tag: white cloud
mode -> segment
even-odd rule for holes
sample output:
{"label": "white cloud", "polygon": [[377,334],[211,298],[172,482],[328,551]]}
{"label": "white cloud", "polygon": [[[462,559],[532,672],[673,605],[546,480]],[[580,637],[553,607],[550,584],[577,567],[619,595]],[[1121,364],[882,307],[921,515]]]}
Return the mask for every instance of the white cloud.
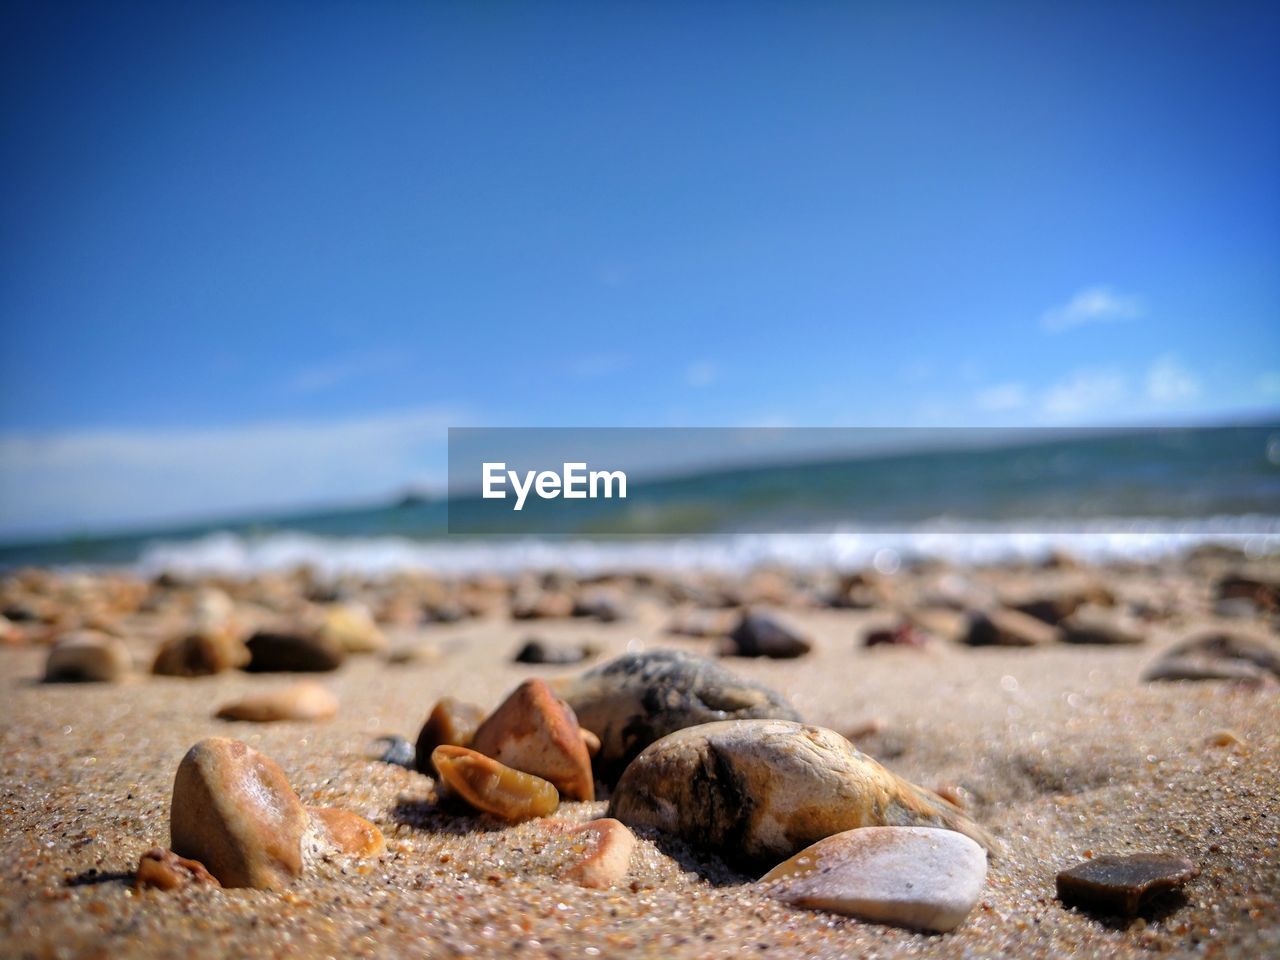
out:
{"label": "white cloud", "polygon": [[1106,286],[1095,286],[1079,291],[1065,304],[1046,311],[1041,318],[1041,326],[1046,332],[1057,333],[1087,324],[1131,320],[1141,316],[1144,310],[1141,299],[1136,296],[1121,294]]}
{"label": "white cloud", "polygon": [[1074,373],[1048,388],[1043,395],[1041,406],[1043,414],[1052,419],[1081,416],[1109,409],[1124,400],[1128,391],[1126,378],[1120,372],[1104,370],[1081,370]]}
{"label": "white cloud", "polygon": [[690,387],[700,388],[708,386],[715,382],[719,376],[719,371],[716,365],[707,361],[701,361],[690,364],[686,369],[684,375],[685,381]]}
{"label": "white cloud", "polygon": [[1003,384],[993,385],[980,391],[975,398],[975,404],[979,409],[992,412],[1002,412],[1015,410],[1024,407],[1028,400],[1028,392],[1025,386],[1020,383],[1013,382]]}
{"label": "white cloud", "polygon": [[1155,360],[1148,371],[1146,382],[1147,398],[1158,404],[1170,404],[1192,400],[1200,395],[1201,386],[1197,378],[1177,361],[1173,355],[1164,355]]}
{"label": "white cloud", "polygon": [[443,408],[423,408],[373,416],[324,422],[288,421],[193,429],[86,430],[60,433],[0,435],[0,531],[13,535],[49,530],[86,528],[335,502],[355,498],[387,496],[408,485],[443,486],[447,427],[466,423],[461,412]]}

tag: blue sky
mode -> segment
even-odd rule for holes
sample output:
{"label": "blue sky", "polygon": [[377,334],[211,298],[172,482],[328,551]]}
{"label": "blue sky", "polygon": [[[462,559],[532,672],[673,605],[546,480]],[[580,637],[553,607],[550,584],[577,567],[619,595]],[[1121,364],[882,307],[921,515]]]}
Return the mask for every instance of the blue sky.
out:
{"label": "blue sky", "polygon": [[422,4],[6,4],[0,29],[0,248],[5,268],[0,284],[0,534],[95,528],[255,509],[367,499],[444,477],[444,429],[451,425],[946,425],[1188,421],[1276,409],[1280,393],[1280,13],[1273,4],[736,4]]}

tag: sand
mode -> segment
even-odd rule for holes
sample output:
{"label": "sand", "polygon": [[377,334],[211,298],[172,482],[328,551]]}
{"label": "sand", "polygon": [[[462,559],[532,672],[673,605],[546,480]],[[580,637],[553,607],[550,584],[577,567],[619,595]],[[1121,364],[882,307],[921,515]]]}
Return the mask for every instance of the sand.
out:
{"label": "sand", "polygon": [[[230,672],[197,680],[144,676],[120,685],[58,685],[39,683],[45,651],[37,646],[0,649],[0,814],[0,955],[46,957],[472,956],[837,957],[1280,956],[1280,697],[1275,686],[1247,687],[1215,682],[1147,684],[1139,679],[1146,663],[1209,618],[1211,579],[1197,566],[1104,570],[1103,576],[1122,598],[1179,596],[1182,612],[1148,627],[1148,642],[1136,647],[969,648],[939,641],[922,650],[861,648],[861,631],[886,619],[881,611],[795,610],[790,615],[814,634],[815,651],[793,661],[728,660],[730,668],[783,690],[809,721],[852,733],[860,748],[917,783],[958,793],[1002,843],[979,904],[957,932],[928,935],[787,907],[763,896],[715,857],[653,836],[641,836],[628,879],[609,891],[585,890],[555,879],[565,844],[537,821],[510,828],[439,809],[430,778],[371,759],[379,734],[413,736],[436,698],[449,693],[491,707],[527,676],[561,677],[579,669],[515,664],[509,659],[526,636],[595,642],[607,655],[663,646],[707,653],[714,641],[672,638],[662,632],[671,612],[655,601],[640,599],[634,619],[612,624],[576,621],[509,622],[504,617],[425,627],[418,633],[444,651],[436,661],[396,665],[370,654],[318,678],[342,701],[338,717],[329,723],[241,724],[213,718],[222,702],[290,682],[288,677]],[[186,748],[208,735],[237,736],[280,762],[305,804],[344,806],[378,823],[390,842],[382,860],[322,862],[283,894],[238,890],[133,891],[132,872],[142,851],[168,842],[168,807],[174,771]],[[1125,925],[1065,908],[1053,898],[1055,873],[1091,854],[1161,851],[1189,857],[1203,870],[1180,901]],[[129,640],[141,662],[150,658],[155,644],[140,624]],[[561,816],[588,820],[606,809],[600,803],[563,805]],[[1227,729],[1243,743],[1215,744]]]}

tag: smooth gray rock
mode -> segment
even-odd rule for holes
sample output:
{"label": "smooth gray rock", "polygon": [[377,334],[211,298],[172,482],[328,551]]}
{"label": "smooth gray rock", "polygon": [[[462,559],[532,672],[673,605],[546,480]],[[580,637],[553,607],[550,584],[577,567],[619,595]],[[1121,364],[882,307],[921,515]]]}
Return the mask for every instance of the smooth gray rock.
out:
{"label": "smooth gray rock", "polygon": [[610,782],[648,745],[674,731],[699,724],[732,719],[767,719],[800,720],[798,713],[781,695],[766,686],[738,677],[717,663],[683,652],[661,650],[627,655],[608,661],[559,687],[558,692],[573,709],[581,726],[597,735],[602,745],[596,760],[597,773]]}

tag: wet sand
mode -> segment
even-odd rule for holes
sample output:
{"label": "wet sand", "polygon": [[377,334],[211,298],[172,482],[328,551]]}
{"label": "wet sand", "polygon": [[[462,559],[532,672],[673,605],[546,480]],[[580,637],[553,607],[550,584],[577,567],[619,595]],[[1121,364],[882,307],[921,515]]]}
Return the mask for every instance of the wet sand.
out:
{"label": "wet sand", "polygon": [[[668,647],[710,654],[716,641],[674,637],[664,631],[672,611],[647,594],[634,599],[634,617],[614,624],[569,619],[514,622],[502,615],[394,631],[395,643],[421,639],[438,646],[435,660],[395,665],[380,655],[353,657],[335,673],[313,675],[342,701],[331,723],[243,724],[214,719],[216,707],[241,695],[290,683],[291,677],[230,672],[194,679],[146,676],[119,684],[41,684],[44,647],[0,647],[0,814],[0,934],[4,956],[538,956],[740,957],[744,956],[1021,957],[1188,955],[1250,957],[1280,954],[1280,701],[1277,687],[1211,682],[1145,683],[1140,674],[1161,651],[1205,624],[1236,629],[1241,621],[1213,619],[1211,570],[1171,562],[1100,572],[1121,600],[1177,597],[1173,612],[1147,623],[1145,644],[1119,647],[973,648],[938,640],[921,649],[863,648],[863,631],[886,620],[884,610],[790,609],[788,615],[812,632],[814,651],[793,661],[726,659],[727,667],[785,692],[807,720],[850,734],[860,748],[914,782],[958,794],[1003,844],[977,908],[953,934],[928,935],[785,906],[762,895],[713,855],[643,833],[627,879],[608,891],[585,890],[554,878],[563,846],[539,820],[512,827],[438,808],[431,778],[375,760],[377,736],[398,733],[412,740],[435,699],[447,693],[492,708],[523,678],[567,676],[582,668],[513,664],[511,655],[530,634],[552,641],[590,640],[602,649],[596,663],[626,650]],[[133,891],[132,872],[144,850],[168,843],[168,806],[176,764],[193,742],[210,735],[239,737],[279,762],[305,804],[345,806],[379,824],[389,843],[381,860],[321,862],[285,893],[236,890]],[[1152,851],[1182,854],[1202,868],[1183,897],[1129,923],[1095,918],[1055,901],[1054,875],[1087,856]],[[139,663],[148,663],[157,645],[137,617],[125,635]],[[605,802],[563,804],[560,816],[583,820],[604,814]],[[973,576],[995,582],[1039,577],[1036,571],[988,571]],[[1225,730],[1243,742],[1216,745]]]}

